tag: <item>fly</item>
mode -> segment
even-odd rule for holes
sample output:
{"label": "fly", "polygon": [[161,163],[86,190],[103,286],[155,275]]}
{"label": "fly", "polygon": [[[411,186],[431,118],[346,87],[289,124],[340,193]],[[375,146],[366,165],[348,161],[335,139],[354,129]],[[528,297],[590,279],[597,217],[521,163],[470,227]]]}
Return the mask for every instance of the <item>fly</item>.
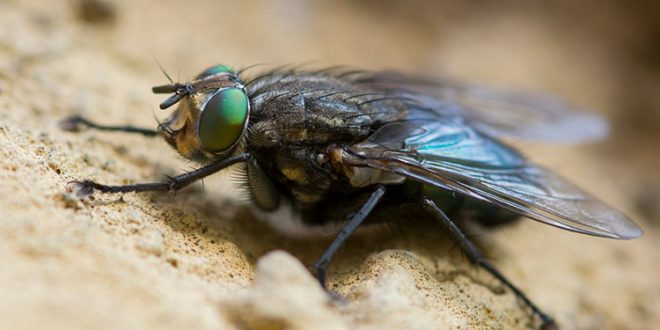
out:
{"label": "fly", "polygon": [[[174,191],[238,163],[253,202],[266,216],[284,208],[292,209],[305,229],[337,224],[343,226],[332,243],[313,266],[313,273],[325,288],[325,269],[346,239],[362,224],[392,221],[396,215],[431,217],[443,224],[472,262],[496,277],[529,307],[545,328],[555,327],[555,322],[486,259],[454,220],[468,213],[470,219],[490,226],[507,223],[521,216],[570,231],[614,239],[632,239],[642,235],[642,230],[628,218],[555,174],[526,160],[520,153],[498,140],[503,137],[568,142],[592,140],[605,137],[608,125],[599,117],[579,111],[552,97],[440,80],[432,81],[392,73],[352,71],[342,69],[304,70],[276,69],[251,78],[225,65],[216,65],[205,70],[189,82],[154,86],[153,93],[171,94],[159,107],[165,109],[178,105],[172,114],[154,130],[125,126],[100,125],[78,116],[67,118],[62,123],[63,129],[74,130],[80,126],[161,137],[184,157],[199,163],[199,168],[161,182],[114,186],[86,180],[72,182],[76,193],[83,197],[95,192],[116,193],[155,191]],[[282,229],[288,220],[272,216],[271,224]]]}

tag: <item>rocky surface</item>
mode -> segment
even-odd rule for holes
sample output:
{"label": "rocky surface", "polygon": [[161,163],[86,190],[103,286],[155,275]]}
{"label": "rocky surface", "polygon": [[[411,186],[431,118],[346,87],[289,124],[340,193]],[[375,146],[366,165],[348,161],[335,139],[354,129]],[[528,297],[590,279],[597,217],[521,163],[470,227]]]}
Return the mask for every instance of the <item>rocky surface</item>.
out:
{"label": "rocky surface", "polygon": [[553,91],[614,118],[614,137],[604,145],[578,148],[529,146],[531,157],[550,166],[635,217],[647,233],[642,240],[612,241],[569,233],[526,220],[495,231],[473,228],[481,246],[501,269],[566,329],[652,328],[660,322],[659,242],[657,196],[659,188],[656,117],[659,101],[653,89],[660,81],[637,56],[613,49],[641,49],[642,41],[627,43],[636,30],[625,19],[615,34],[598,31],[627,11],[604,11],[581,23],[581,29],[569,34],[584,7],[559,6],[548,20],[543,7],[490,9],[449,3],[414,12],[388,2],[365,1],[361,5],[276,1],[229,3],[212,2],[88,1],[55,2],[46,7],[39,1],[0,1],[0,216],[0,328],[5,329],[404,329],[503,329],[536,327],[521,303],[488,274],[474,268],[456,252],[446,234],[433,223],[412,223],[358,234],[341,250],[329,271],[329,285],[342,299],[329,299],[306,270],[331,239],[290,239],[255,219],[224,173],[173,195],[153,194],[73,198],[66,183],[83,177],[114,184],[151,181],[191,168],[160,140],[103,132],[62,133],[56,123],[64,116],[76,112],[107,123],[152,126],[161,97],[150,95],[150,86],[165,82],[153,58],[157,58],[175,79],[184,80],[210,64],[295,63],[312,59],[374,69],[393,68],[411,73],[444,74]]}

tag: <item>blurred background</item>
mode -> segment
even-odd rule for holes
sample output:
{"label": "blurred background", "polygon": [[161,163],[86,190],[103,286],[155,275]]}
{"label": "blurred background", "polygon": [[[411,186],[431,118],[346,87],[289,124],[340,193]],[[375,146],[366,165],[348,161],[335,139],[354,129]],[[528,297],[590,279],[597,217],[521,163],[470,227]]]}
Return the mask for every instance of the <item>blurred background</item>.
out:
{"label": "blurred background", "polygon": [[[158,63],[176,80],[185,81],[207,67],[221,62],[239,68],[261,63],[252,73],[278,65],[307,63],[310,68],[340,65],[364,69],[401,71],[408,74],[448,78],[555,94],[577,106],[607,116],[613,128],[608,140],[580,146],[520,145],[532,159],[552,168],[630,215],[647,232],[644,238],[630,242],[600,240],[540,226],[530,221],[481,237],[506,273],[568,328],[648,328],[658,324],[660,306],[659,259],[660,211],[660,1],[593,1],[377,0],[345,1],[264,0],[260,1],[170,0],[74,0],[45,2],[37,0],[0,0],[0,213],[0,293],[0,315],[0,319],[42,325],[51,320],[63,326],[126,328],[218,328],[217,297],[251,285],[256,258],[273,249],[283,248],[310,264],[328,243],[297,243],[274,233],[244,212],[235,217],[211,177],[203,194],[193,188],[172,198],[128,195],[118,201],[106,196],[88,202],[70,201],[63,192],[67,182],[84,176],[116,184],[150,180],[191,168],[161,142],[113,133],[84,132],[78,135],[59,131],[56,120],[75,112],[106,123],[155,127],[154,115],[163,119],[168,113],[156,109],[164,96],[150,94],[151,86],[167,83]],[[411,273],[454,274],[465,262],[448,263],[438,251],[439,235],[415,228],[409,236],[395,232],[380,239],[351,241],[335,266],[341,278],[336,288],[343,295],[370,278],[363,261],[380,250],[396,248],[411,251],[425,262],[425,268]],[[420,307],[415,297],[407,306],[375,300],[373,309],[360,314],[360,299],[369,302],[370,294],[355,297],[342,316],[352,322],[375,322],[373,328],[394,327],[387,318],[418,314],[405,312],[409,306],[444,313],[447,300],[464,309],[457,297]],[[509,295],[495,293],[502,307],[484,317],[515,315],[525,322],[527,315]],[[434,288],[448,283],[433,280],[428,289],[435,297],[445,294]]]}

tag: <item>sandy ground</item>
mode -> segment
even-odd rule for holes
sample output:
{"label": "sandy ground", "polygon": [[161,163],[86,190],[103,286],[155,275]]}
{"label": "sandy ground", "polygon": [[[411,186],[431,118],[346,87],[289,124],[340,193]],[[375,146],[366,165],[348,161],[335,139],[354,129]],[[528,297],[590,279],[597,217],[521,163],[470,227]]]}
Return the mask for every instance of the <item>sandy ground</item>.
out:
{"label": "sandy ground", "polygon": [[409,2],[410,6],[428,6],[417,10],[388,2],[366,1],[359,4],[286,1],[239,2],[157,1],[110,1],[107,8],[81,7],[80,1],[54,2],[46,8],[41,1],[0,1],[0,223],[0,328],[7,329],[492,329],[531,328],[535,326],[521,303],[490,276],[470,266],[454,249],[447,236],[432,223],[389,228],[356,236],[341,250],[329,271],[329,286],[345,299],[343,304],[332,303],[305,269],[328,245],[329,239],[296,240],[280,235],[255,219],[233,188],[229,175],[220,175],[173,195],[94,196],[84,201],[73,199],[66,182],[83,177],[114,184],[153,181],[192,168],[159,140],[101,132],[66,133],[57,129],[57,119],[76,112],[106,123],[155,126],[154,116],[166,116],[156,108],[162,97],[150,95],[150,86],[166,82],[153,58],[157,58],[172,75],[183,80],[218,61],[238,66],[264,62],[278,65],[319,59],[320,65],[343,64],[373,69],[392,68],[412,73],[446,75],[551,91],[602,113],[614,121],[614,137],[601,145],[576,148],[525,145],[531,158],[552,167],[631,215],[647,232],[641,240],[615,241],[573,234],[525,220],[494,232],[474,228],[481,244],[498,266],[566,329],[650,329],[660,323],[660,270],[658,118],[660,77],[653,47],[645,48],[656,35],[644,23],[651,15],[609,6],[593,8],[560,2],[552,8],[505,5]]}

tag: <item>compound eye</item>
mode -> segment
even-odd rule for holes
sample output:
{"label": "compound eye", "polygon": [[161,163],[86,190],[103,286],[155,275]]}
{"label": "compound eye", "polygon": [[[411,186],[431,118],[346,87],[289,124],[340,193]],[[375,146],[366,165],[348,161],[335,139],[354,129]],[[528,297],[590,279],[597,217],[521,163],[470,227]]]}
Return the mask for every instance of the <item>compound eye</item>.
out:
{"label": "compound eye", "polygon": [[211,152],[221,152],[226,150],[233,146],[241,136],[245,127],[249,112],[248,99],[244,90],[239,88],[228,88],[217,91],[209,100],[200,115],[198,130],[198,136],[204,148]]}
{"label": "compound eye", "polygon": [[230,73],[234,73],[235,72],[231,66],[223,64],[219,64],[219,65],[212,66],[206,69],[201,73],[197,75],[196,79],[199,79],[213,75],[224,72]]}

